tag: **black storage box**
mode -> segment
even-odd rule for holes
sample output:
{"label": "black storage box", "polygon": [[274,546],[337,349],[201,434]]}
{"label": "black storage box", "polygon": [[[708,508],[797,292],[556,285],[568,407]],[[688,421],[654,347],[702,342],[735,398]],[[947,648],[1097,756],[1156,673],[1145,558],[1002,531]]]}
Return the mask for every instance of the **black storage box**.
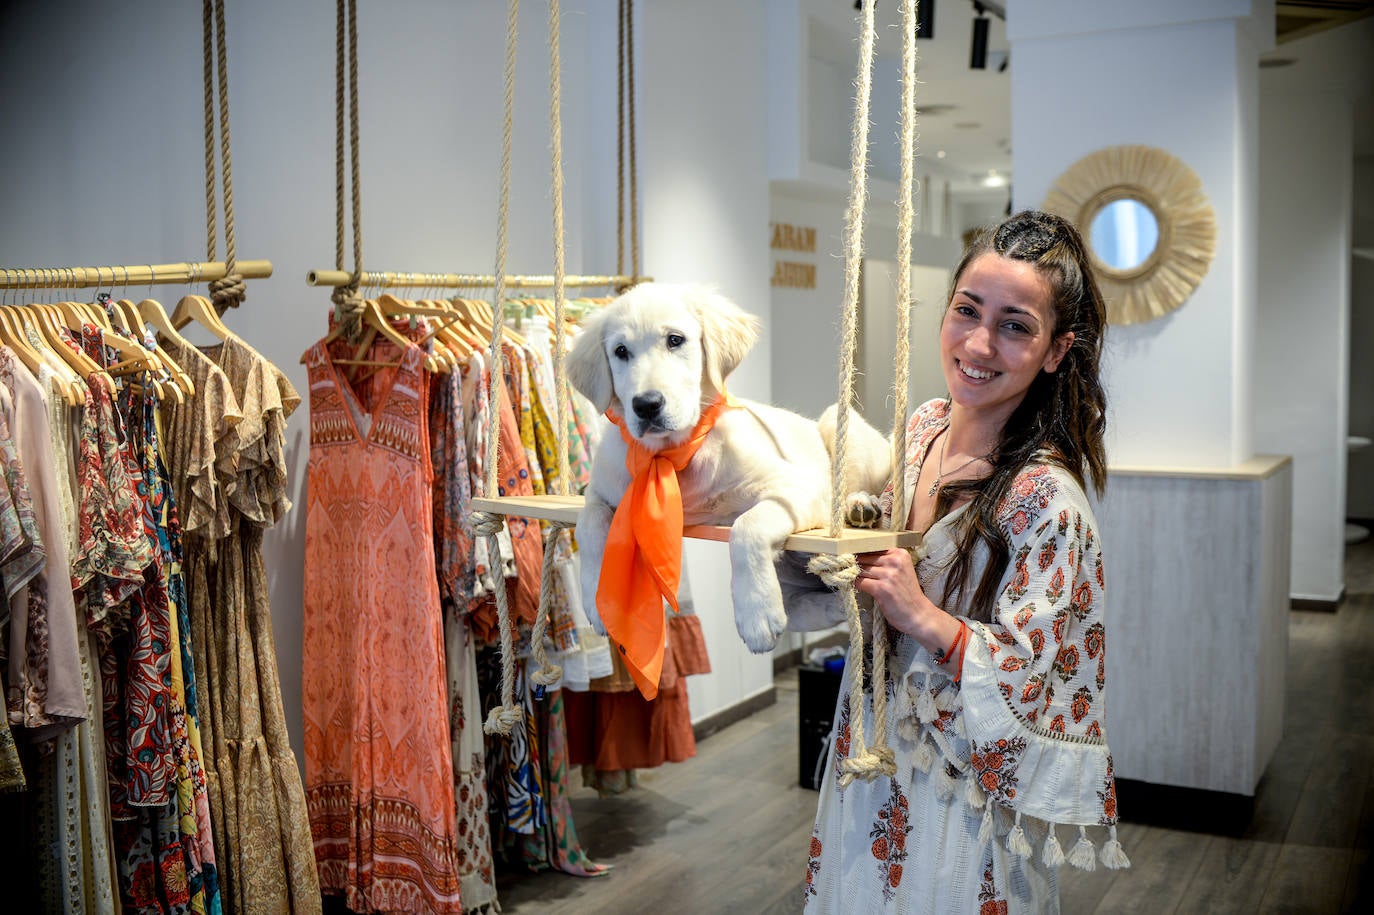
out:
{"label": "black storage box", "polygon": [[799,782],[802,787],[818,790],[824,774],[823,761],[829,747],[828,743],[843,677],[843,669],[839,665],[829,670],[818,664],[803,664],[798,669],[799,701]]}

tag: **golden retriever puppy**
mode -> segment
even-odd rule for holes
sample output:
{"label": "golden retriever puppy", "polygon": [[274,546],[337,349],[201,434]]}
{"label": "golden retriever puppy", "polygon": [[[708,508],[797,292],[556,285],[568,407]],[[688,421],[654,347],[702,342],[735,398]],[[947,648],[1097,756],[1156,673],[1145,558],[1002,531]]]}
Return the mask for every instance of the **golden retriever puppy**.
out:
{"label": "golden retriever puppy", "polygon": [[[834,433],[790,411],[736,398],[737,408],[724,411],[686,468],[678,473],[685,524],[730,525],[731,593],[738,633],[752,652],[770,652],[788,621],[774,564],[789,534],[827,524],[831,497],[830,445]],[[630,290],[587,320],[568,357],[568,380],[601,411],[610,410],[624,418],[629,434],[654,453],[686,441],[705,409],[725,390],[725,381],[758,339],[759,321],[705,287],[647,283]],[[583,604],[597,629],[605,632],[595,605],[604,547],[615,509],[632,481],[626,467],[626,444],[616,430],[608,429],[600,438],[576,535],[582,554]],[[881,491],[891,471],[888,442],[860,419],[849,430],[850,471],[844,491]]]}

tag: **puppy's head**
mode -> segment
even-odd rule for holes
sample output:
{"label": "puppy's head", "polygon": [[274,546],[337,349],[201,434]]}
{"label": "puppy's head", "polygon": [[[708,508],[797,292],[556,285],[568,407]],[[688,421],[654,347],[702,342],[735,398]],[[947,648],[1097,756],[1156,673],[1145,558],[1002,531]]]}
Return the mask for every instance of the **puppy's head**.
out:
{"label": "puppy's head", "polygon": [[624,417],[631,434],[650,450],[660,450],[685,440],[700,417],[702,407],[712,402],[724,388],[724,380],[758,339],[758,321],[716,293],[701,287],[646,283],[627,292],[587,319],[567,361],[570,382],[601,411],[609,409]]}

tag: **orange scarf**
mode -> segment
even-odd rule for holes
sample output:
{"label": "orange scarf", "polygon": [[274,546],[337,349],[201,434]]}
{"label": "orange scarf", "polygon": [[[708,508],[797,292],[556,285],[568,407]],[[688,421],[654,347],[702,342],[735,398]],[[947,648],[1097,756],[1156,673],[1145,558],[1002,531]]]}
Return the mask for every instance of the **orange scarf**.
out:
{"label": "orange scarf", "polygon": [[619,646],[622,658],[642,695],[649,700],[656,698],[663,664],[666,622],[662,603],[666,599],[676,613],[681,567],[683,508],[677,473],[688,465],[723,411],[734,405],[723,395],[703,412],[687,441],[662,451],[651,452],[630,434],[623,419],[608,411],[605,415],[618,426],[627,446],[626,467],[633,478],[614,514],[604,552],[597,593],[597,610],[611,639]]}

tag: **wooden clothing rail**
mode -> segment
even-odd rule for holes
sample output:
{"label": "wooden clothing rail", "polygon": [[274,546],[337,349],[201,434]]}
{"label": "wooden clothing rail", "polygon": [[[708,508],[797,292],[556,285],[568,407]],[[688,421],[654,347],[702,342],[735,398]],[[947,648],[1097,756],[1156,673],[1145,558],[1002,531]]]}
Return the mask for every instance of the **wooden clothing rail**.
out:
{"label": "wooden clothing rail", "polygon": [[[364,271],[358,279],[358,288],[399,288],[403,287],[426,288],[447,287],[493,288],[496,284],[496,276],[490,275],[447,273],[424,273],[381,271]],[[563,278],[564,287],[593,287],[600,286],[623,287],[651,281],[652,277],[619,275],[570,275]],[[353,283],[355,274],[340,270],[312,270],[307,274],[306,283],[311,286],[338,287],[348,286]],[[535,288],[553,288],[557,285],[553,275],[507,275],[504,281],[506,289]]]}
{"label": "wooden clothing rail", "polygon": [[[159,284],[191,284],[222,279],[226,274],[225,262],[188,262],[171,264],[89,267],[0,268],[0,288],[17,289],[64,289],[108,286],[119,287]],[[273,266],[270,260],[238,260],[234,271],[244,279],[266,278],[272,276]]]}

